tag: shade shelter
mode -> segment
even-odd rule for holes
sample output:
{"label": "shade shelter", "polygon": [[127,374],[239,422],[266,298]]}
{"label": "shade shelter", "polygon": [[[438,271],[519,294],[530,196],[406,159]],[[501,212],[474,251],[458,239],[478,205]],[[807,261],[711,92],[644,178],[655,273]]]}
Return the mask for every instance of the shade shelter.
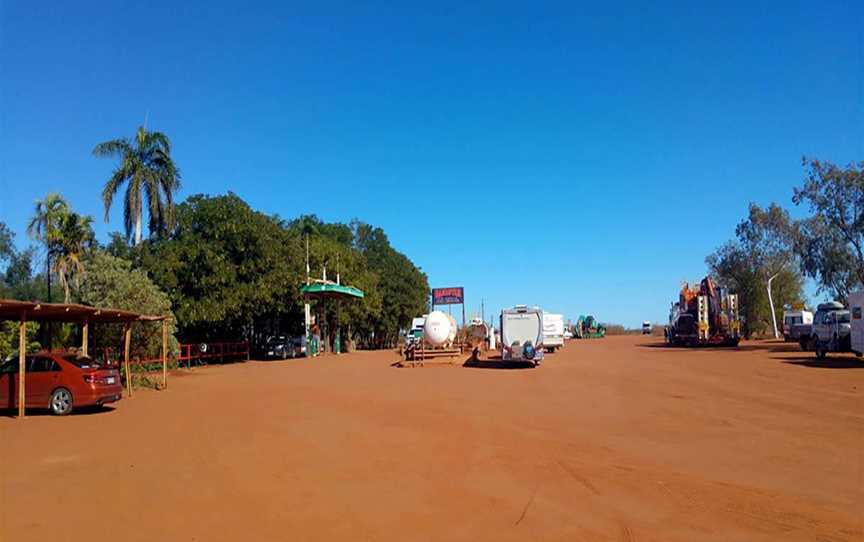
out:
{"label": "shade shelter", "polygon": [[132,324],[136,322],[162,321],[162,346],[163,386],[167,386],[167,338],[168,332],[166,316],[151,316],[118,309],[97,308],[78,304],[63,304],[30,302],[7,299],[0,299],[0,321],[19,321],[19,375],[18,398],[18,417],[25,417],[25,403],[26,339],[25,326],[28,321],[75,323],[81,326],[82,335],[81,353],[86,356],[89,352],[89,327],[91,323],[122,323],[124,327],[124,357],[123,362],[125,367],[128,393],[132,394],[131,377],[129,366],[129,355]]}
{"label": "shade shelter", "polygon": [[[328,301],[335,301],[336,307],[336,328],[334,342],[332,348],[335,353],[341,353],[341,332],[339,321],[341,303],[343,300],[362,299],[366,296],[363,291],[355,287],[343,285],[336,282],[324,280],[317,280],[305,285],[300,289],[306,303],[313,300],[317,301],[316,309],[320,316],[318,321],[326,323],[326,307]],[[307,322],[307,341],[308,339],[308,320]],[[325,331],[324,337],[329,336]]]}

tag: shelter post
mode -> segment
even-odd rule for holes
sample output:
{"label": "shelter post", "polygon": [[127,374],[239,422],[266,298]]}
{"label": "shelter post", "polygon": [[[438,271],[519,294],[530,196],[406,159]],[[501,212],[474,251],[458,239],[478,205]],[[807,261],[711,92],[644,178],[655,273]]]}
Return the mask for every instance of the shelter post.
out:
{"label": "shelter post", "polygon": [[167,356],[168,328],[168,324],[167,319],[162,319],[162,356],[163,374],[162,383],[163,389],[167,388]]}
{"label": "shelter post", "polygon": [[85,318],[82,323],[82,343],[81,350],[84,357],[89,357],[89,319]]}
{"label": "shelter post", "polygon": [[26,354],[26,312],[22,311],[19,324],[19,386],[18,409],[18,418],[25,418],[25,412],[26,392],[25,388]]}
{"label": "shelter post", "polygon": [[124,362],[126,374],[127,388],[130,398],[132,395],[132,384],[129,359],[131,336],[131,323],[127,322],[124,325]]}

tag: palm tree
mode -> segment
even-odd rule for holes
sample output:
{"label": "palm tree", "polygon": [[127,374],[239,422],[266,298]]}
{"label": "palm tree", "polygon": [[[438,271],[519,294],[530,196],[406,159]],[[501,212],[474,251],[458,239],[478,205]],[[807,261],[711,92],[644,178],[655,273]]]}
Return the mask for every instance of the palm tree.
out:
{"label": "palm tree", "polygon": [[40,241],[46,248],[46,273],[48,302],[51,302],[51,276],[52,272],[51,259],[53,254],[52,247],[58,238],[61,225],[64,219],[70,212],[68,203],[59,193],[49,193],[44,199],[36,201],[35,212],[28,226],[28,234],[34,239]]}
{"label": "palm tree", "polygon": [[180,175],[170,155],[170,142],[167,136],[160,132],[148,132],[143,126],[138,128],[134,141],[122,138],[100,143],[93,149],[93,154],[98,157],[120,157],[120,164],[115,170],[103,189],[102,197],[105,208],[105,222],[109,221],[109,213],[114,197],[123,183],[127,184],[124,202],[124,220],[127,241],[132,238],[133,228],[135,245],[140,244],[142,236],[143,201],[146,197],[149,220],[149,230],[151,235],[163,235],[174,227],[174,194],[180,187]]}
{"label": "palm tree", "polygon": [[70,303],[70,281],[74,280],[76,287],[80,287],[80,277],[86,272],[82,261],[85,253],[94,245],[94,234],[92,228],[92,216],[82,216],[73,212],[66,215],[61,222],[57,238],[52,248],[54,263],[52,270],[58,277],[65,294],[65,303]]}

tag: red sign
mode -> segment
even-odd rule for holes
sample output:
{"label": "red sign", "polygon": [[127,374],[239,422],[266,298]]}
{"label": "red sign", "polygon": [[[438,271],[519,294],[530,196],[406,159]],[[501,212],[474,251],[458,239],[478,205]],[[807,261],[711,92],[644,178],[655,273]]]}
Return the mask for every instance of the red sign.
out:
{"label": "red sign", "polygon": [[450,288],[438,288],[432,290],[433,305],[439,305],[462,304],[464,303],[464,291],[463,287],[452,287]]}

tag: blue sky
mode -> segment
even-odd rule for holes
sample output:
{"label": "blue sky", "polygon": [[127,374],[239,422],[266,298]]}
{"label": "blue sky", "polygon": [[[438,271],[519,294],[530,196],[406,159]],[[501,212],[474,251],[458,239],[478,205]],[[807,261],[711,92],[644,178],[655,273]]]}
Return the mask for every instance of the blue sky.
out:
{"label": "blue sky", "polygon": [[[60,190],[78,211],[95,215],[100,239],[123,226],[119,206],[105,225],[99,195],[114,163],[89,155],[96,142],[131,134],[142,122],[171,136],[184,184],[181,194],[236,192],[258,210],[290,217],[311,212],[331,222],[358,219],[384,227],[394,244],[427,272],[432,286],[465,286],[469,316],[485,298],[488,313],[518,303],[536,304],[571,317],[591,312],[603,320],[636,326],[644,319],[662,321],[681,281],[705,275],[704,257],[731,236],[750,202],[791,204],[792,188],[803,179],[802,154],[846,164],[864,158],[864,2],[670,3],[652,8],[640,2],[595,4],[422,3],[412,7],[375,3],[131,3],[0,2],[0,216],[26,244],[25,227],[35,199]],[[328,190],[343,197],[321,197]]]}

